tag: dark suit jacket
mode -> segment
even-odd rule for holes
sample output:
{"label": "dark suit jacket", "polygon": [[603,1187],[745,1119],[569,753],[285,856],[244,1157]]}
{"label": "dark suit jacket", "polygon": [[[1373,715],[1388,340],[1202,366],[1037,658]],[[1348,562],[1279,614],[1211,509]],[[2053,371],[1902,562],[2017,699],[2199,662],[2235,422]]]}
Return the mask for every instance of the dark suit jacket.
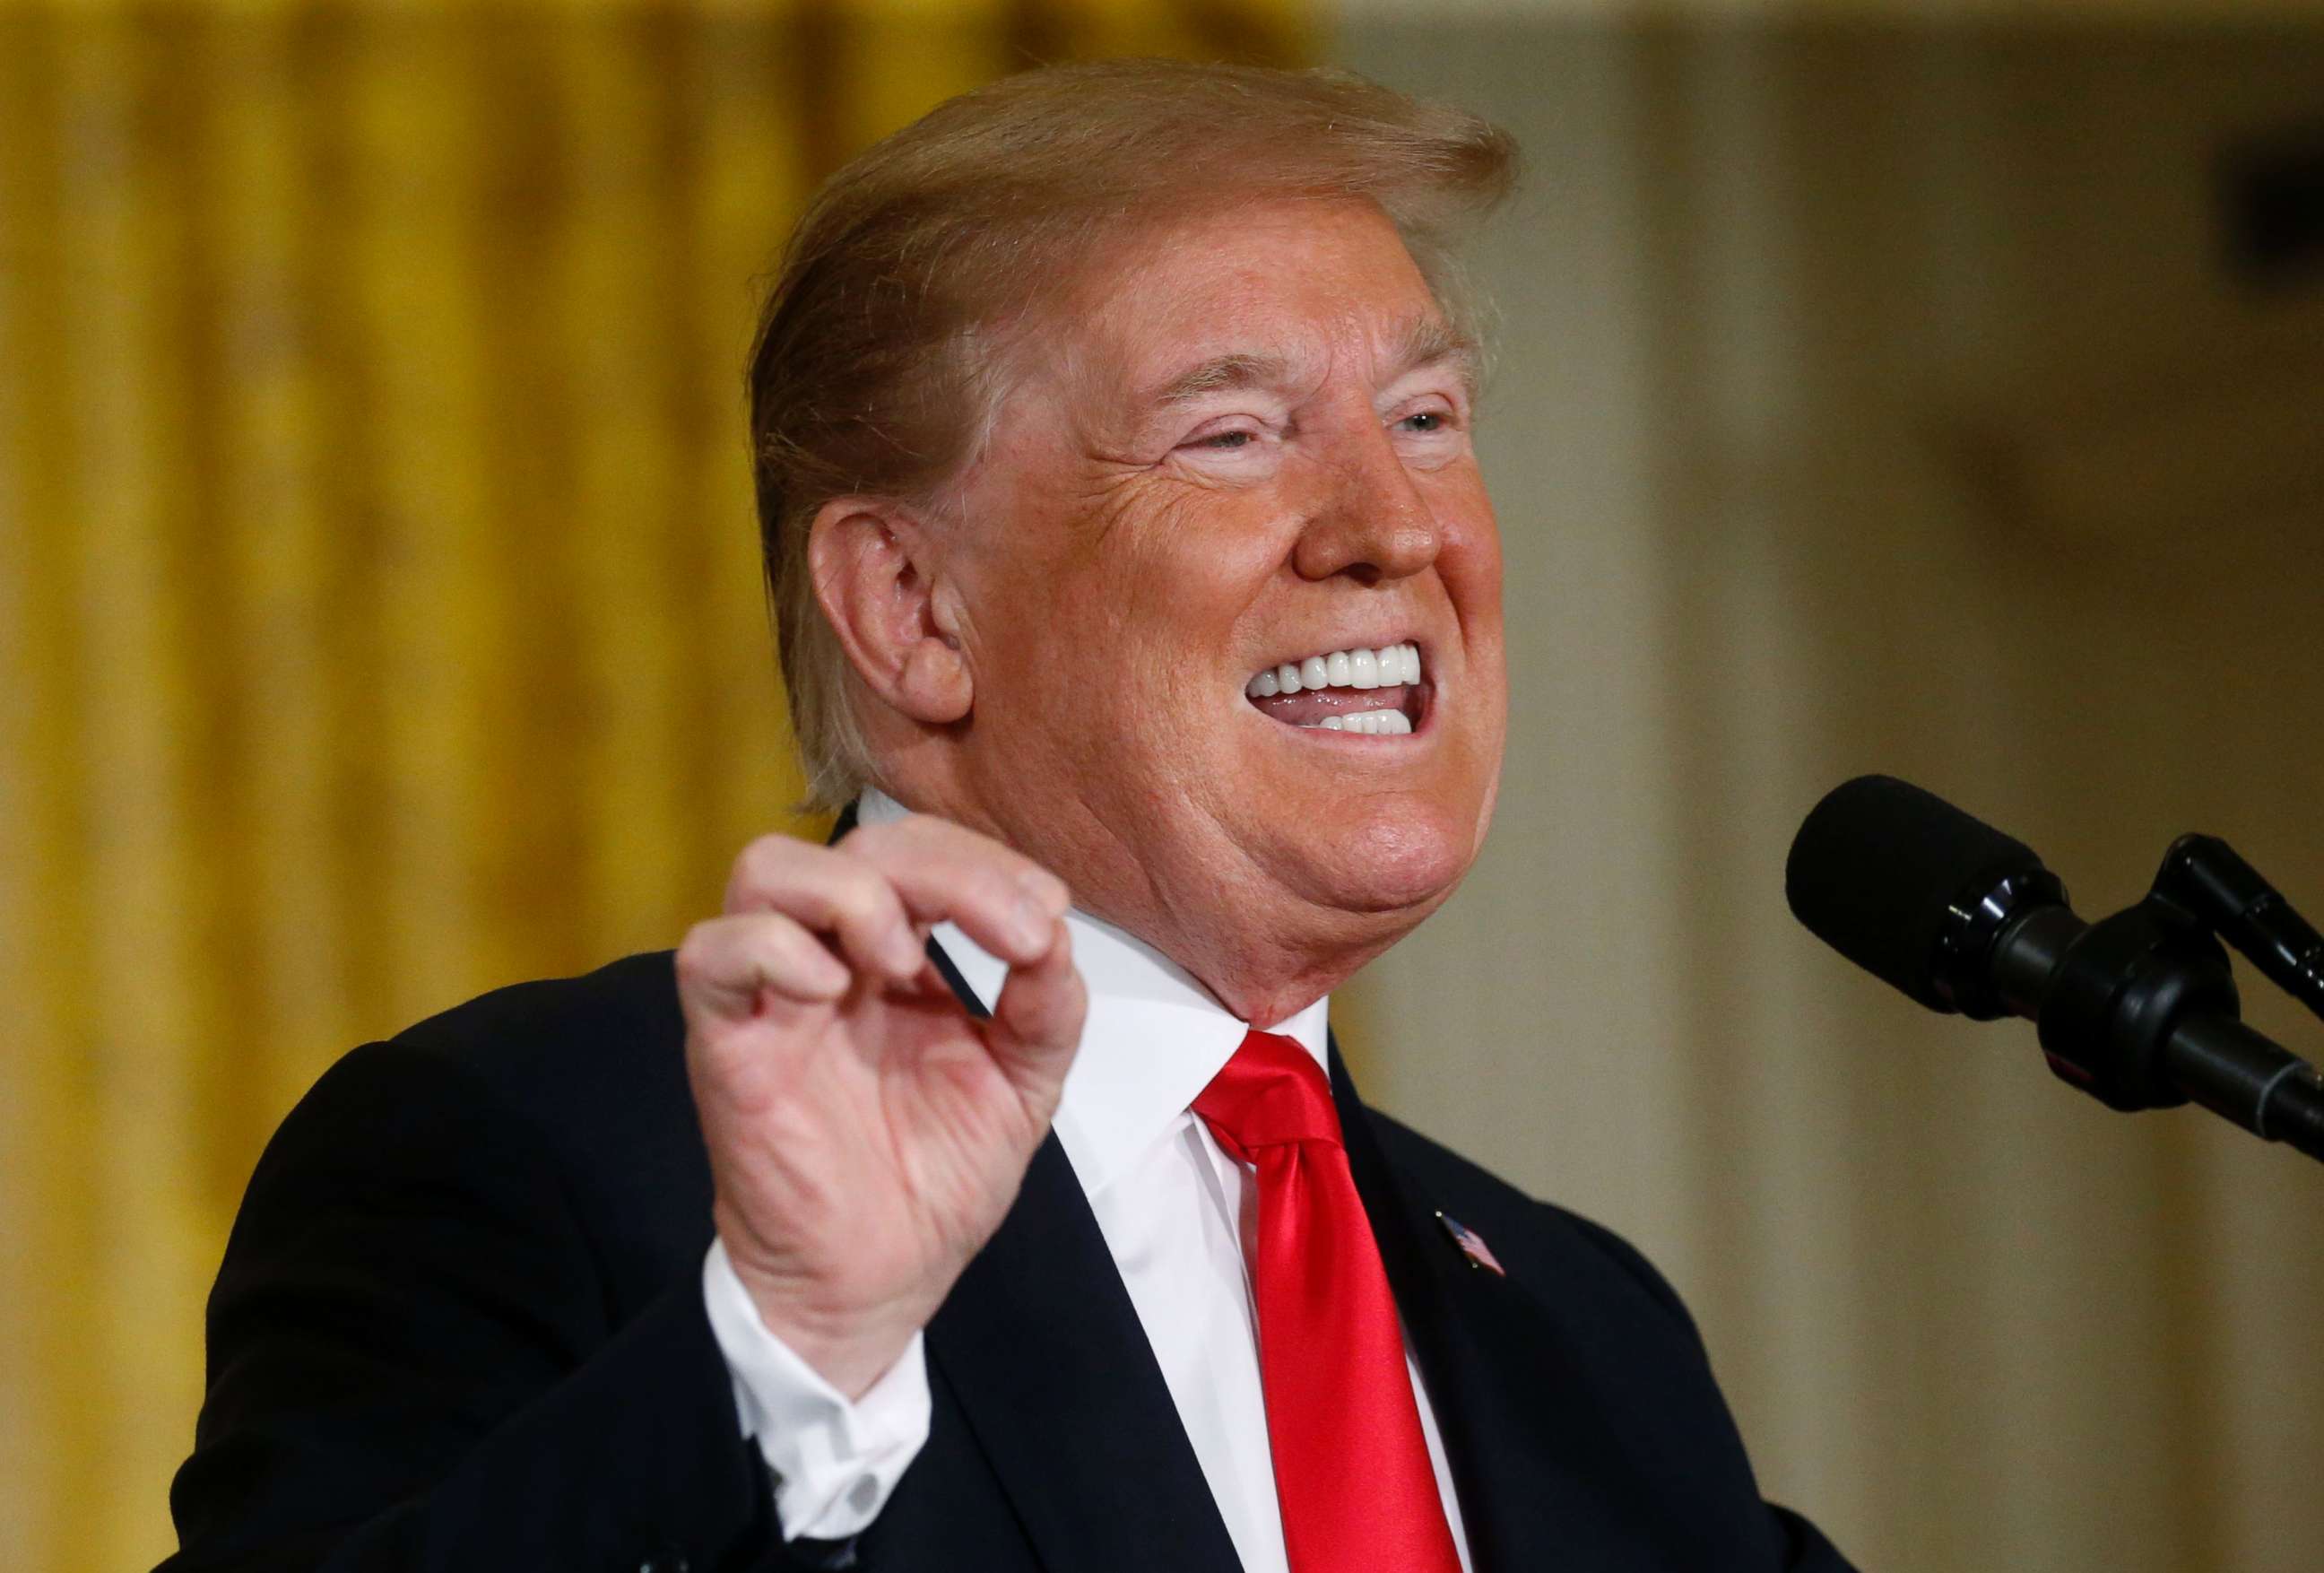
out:
{"label": "dark suit jacket", "polygon": [[[166,1569],[681,1570],[858,1566],[873,1573],[1198,1573],[1236,1568],[1237,1559],[1079,1182],[1053,1135],[1037,1152],[1016,1204],[927,1329],[934,1411],[930,1439],[871,1530],[848,1545],[781,1544],[764,1464],[740,1435],[730,1381],[706,1321],[699,1275],[710,1238],[711,1180],[687,1086],[670,957],[634,957],[585,977],[499,990],[340,1060],[287,1119],[255,1170],[208,1309],[208,1394],[171,1499],[183,1548]],[[1686,1311],[1646,1261],[1610,1233],[1528,1198],[1360,1103],[1335,1058],[1334,1083],[1354,1172],[1443,1431],[1478,1572],[1844,1569],[1839,1555],[1802,1520],[1765,1504]],[[1475,1267],[1442,1230],[1440,1209],[1487,1238],[1508,1276]]]}

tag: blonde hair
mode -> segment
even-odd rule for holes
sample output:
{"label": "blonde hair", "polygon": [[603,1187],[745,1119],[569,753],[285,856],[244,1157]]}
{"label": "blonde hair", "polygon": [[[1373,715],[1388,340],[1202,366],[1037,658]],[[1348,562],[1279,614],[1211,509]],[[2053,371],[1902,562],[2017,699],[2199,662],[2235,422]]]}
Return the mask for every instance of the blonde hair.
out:
{"label": "blonde hair", "polygon": [[816,513],[835,497],[866,495],[934,504],[982,442],[1001,393],[995,329],[1034,307],[1045,287],[1130,227],[1268,196],[1371,199],[1392,220],[1445,310],[1463,326],[1471,313],[1452,248],[1463,224],[1492,208],[1515,177],[1515,143],[1507,133],[1469,114],[1408,97],[1350,73],[1140,60],[1024,71],[948,101],[853,161],[824,184],[794,231],[761,316],[747,378],[757,506],[783,679],[814,807],[838,808],[872,780],[872,765],[849,699],[847,659],[816,601],[807,541]]}

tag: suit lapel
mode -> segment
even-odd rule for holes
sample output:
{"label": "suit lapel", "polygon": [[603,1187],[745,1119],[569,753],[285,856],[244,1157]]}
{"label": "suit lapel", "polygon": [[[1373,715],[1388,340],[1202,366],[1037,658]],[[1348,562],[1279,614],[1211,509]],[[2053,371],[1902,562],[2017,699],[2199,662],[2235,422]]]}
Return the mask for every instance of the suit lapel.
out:
{"label": "suit lapel", "polygon": [[[927,1348],[1047,1568],[1106,1569],[1108,1573],[1162,1573],[1237,1568],[1240,1563],[1143,1329],[1069,1160],[1053,1133],[1038,1148],[1016,1202],[991,1239],[969,1264],[927,1330]],[[941,948],[932,942],[928,953],[947,983],[973,1013],[985,1013]]]}
{"label": "suit lapel", "polygon": [[992,1239],[967,1269],[927,1329],[927,1346],[1047,1567],[1166,1573],[1236,1568],[1240,1565],[1139,1322],[1064,1151],[1052,1134],[1037,1152],[1016,1205]]}
{"label": "suit lapel", "polygon": [[1444,1443],[1476,1573],[1502,1573],[1546,1566],[1614,1543],[1636,1543],[1639,1504],[1620,1461],[1597,1440],[1607,1432],[1591,1421],[1599,1399],[1552,1312],[1516,1281],[1476,1267],[1450,1240],[1438,1220],[1435,1202],[1390,1164],[1334,1047],[1332,1076],[1350,1159]]}

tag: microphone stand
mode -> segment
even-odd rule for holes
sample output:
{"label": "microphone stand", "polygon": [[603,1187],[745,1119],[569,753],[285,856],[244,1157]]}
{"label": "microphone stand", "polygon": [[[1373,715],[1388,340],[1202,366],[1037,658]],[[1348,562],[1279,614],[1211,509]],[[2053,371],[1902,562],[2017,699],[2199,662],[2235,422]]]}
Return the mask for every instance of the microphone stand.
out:
{"label": "microphone stand", "polygon": [[2126,910],[2086,926],[2063,905],[2041,905],[2011,927],[1996,951],[1995,987],[2006,1009],[2034,1019],[2052,1073],[2118,1110],[2170,1107],[2192,1100],[2258,1135],[2324,1161],[2324,1078],[2312,1065],[2241,1022],[2239,999],[2222,936],[2313,1012],[2324,1016],[2324,941],[2255,871],[2217,837],[2189,836],[2173,844],[2147,897]]}

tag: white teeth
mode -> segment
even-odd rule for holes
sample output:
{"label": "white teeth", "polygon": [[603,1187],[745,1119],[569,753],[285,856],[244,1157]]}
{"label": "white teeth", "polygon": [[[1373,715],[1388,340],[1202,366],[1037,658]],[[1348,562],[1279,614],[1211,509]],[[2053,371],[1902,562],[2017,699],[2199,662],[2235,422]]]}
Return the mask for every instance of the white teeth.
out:
{"label": "white teeth", "polygon": [[1399,710],[1388,709],[1333,715],[1307,725],[1308,728],[1356,733],[1360,735],[1386,736],[1412,735],[1412,726],[1408,718]]}
{"label": "white teeth", "polygon": [[1422,663],[1416,643],[1406,643],[1375,648],[1352,648],[1309,657],[1298,662],[1286,662],[1253,676],[1246,685],[1246,693],[1253,699],[1336,687],[1362,689],[1418,683],[1422,679]]}

